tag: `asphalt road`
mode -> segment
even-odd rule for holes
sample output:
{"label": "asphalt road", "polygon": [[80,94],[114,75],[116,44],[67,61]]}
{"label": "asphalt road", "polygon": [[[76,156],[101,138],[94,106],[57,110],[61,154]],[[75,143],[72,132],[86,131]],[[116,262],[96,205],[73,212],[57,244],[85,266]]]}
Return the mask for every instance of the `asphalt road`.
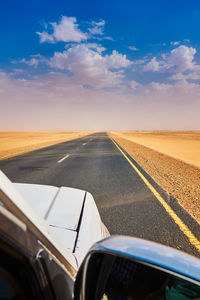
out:
{"label": "asphalt road", "polygon": [[[62,143],[8,159],[0,161],[0,169],[14,182],[32,183],[74,187],[86,190],[92,193],[100,212],[103,221],[112,234],[121,234],[139,237],[155,241],[180,249],[197,256],[200,256],[198,252],[190,243],[188,239],[176,224],[143,181],[137,174],[106,133],[98,133],[75,140]],[[129,157],[151,183],[158,191],[179,217],[188,227],[196,237],[200,240],[200,233],[199,226],[193,218],[182,209],[174,199],[170,199],[167,195],[137,164],[133,159]]]}

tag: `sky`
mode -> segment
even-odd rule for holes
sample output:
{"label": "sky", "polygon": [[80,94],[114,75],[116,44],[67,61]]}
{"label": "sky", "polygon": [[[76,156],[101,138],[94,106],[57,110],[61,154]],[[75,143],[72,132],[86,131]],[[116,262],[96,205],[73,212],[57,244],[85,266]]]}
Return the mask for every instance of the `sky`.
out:
{"label": "sky", "polygon": [[59,0],[55,1],[49,0],[7,0],[0,3],[0,26],[1,30],[0,65],[0,130],[10,130],[14,131],[23,130],[173,130],[200,130],[200,1],[188,0],[151,0],[111,0],[107,1],[85,0]]}

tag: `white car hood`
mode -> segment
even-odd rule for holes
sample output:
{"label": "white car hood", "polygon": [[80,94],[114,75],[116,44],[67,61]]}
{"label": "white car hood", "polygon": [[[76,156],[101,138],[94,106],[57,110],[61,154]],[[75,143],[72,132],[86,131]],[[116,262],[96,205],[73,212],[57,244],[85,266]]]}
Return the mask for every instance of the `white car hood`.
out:
{"label": "white car hood", "polygon": [[82,190],[72,188],[64,187],[59,188],[54,186],[18,183],[14,183],[15,187],[36,212],[46,221],[62,243],[64,247],[68,249],[76,258],[78,265],[81,263],[86,253],[93,244],[99,240],[109,235],[107,230],[101,220],[94,200],[91,194]]}
{"label": "white car hood", "polygon": [[62,241],[63,245],[72,252],[74,251],[74,247],[77,235],[77,231],[84,200],[86,192],[81,190],[71,188],[63,187],[59,188],[52,186],[29,184],[14,183],[14,185],[24,198],[40,216],[42,216],[51,227],[57,235]]}

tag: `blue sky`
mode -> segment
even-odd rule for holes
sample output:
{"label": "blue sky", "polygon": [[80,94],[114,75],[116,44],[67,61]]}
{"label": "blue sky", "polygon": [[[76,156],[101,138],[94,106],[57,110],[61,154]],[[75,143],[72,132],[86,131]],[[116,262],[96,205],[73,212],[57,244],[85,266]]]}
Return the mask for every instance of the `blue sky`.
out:
{"label": "blue sky", "polygon": [[200,5],[199,1],[127,1],[87,1],[38,1],[11,1],[7,0],[0,4],[1,45],[0,52],[0,103],[3,108],[0,112],[0,130],[110,130],[127,129],[134,130],[171,129],[182,130],[200,129],[200,120],[199,116],[200,106]]}

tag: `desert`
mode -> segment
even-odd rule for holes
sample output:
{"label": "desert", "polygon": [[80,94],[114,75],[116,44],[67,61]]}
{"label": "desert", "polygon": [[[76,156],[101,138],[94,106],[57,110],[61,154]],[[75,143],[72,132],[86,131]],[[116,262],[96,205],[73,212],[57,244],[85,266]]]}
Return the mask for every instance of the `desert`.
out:
{"label": "desert", "polygon": [[38,149],[59,143],[71,140],[85,136],[92,132],[81,131],[67,132],[62,132],[48,131],[46,132],[0,132],[0,159],[4,159],[21,154],[34,150]]}
{"label": "desert", "polygon": [[200,167],[200,131],[183,132],[153,131],[151,132],[148,131],[144,132],[114,132],[118,136],[139,144],[147,147],[167,155],[198,167]]}
{"label": "desert", "polygon": [[200,223],[200,131],[182,132],[166,132],[158,131],[152,132],[148,131],[144,132],[128,132],[109,132],[110,136],[125,150],[130,154],[133,158],[168,194],[171,199],[176,199],[182,207],[186,210]]}
{"label": "desert", "polygon": [[[168,194],[171,199],[176,199],[180,204],[185,209],[200,223],[200,132],[175,132],[159,131],[133,132],[129,131],[125,132],[118,132],[108,132],[111,137],[123,147],[133,158]],[[92,133],[93,132],[51,132],[0,132],[0,159],[4,159],[45,147],[82,137]]]}

